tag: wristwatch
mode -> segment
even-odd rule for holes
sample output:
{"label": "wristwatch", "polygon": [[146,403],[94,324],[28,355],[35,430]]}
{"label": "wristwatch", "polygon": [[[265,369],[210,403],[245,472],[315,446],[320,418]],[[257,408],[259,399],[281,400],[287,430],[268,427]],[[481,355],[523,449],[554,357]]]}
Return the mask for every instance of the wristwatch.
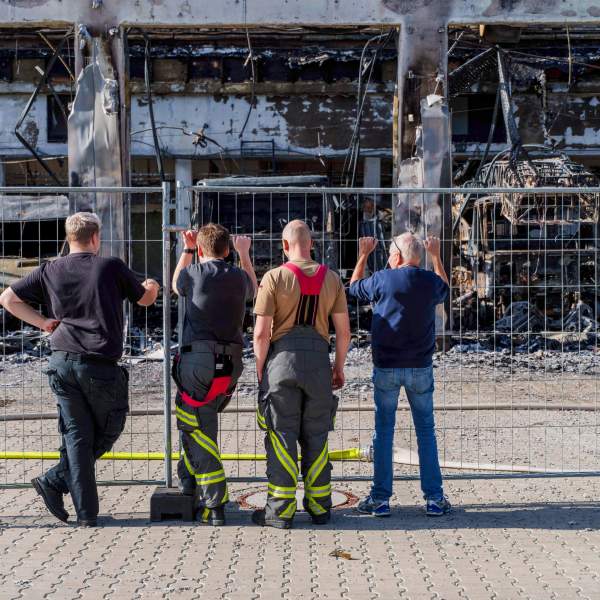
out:
{"label": "wristwatch", "polygon": [[189,248],[185,248],[183,251],[184,254],[193,254],[195,253],[195,249]]}

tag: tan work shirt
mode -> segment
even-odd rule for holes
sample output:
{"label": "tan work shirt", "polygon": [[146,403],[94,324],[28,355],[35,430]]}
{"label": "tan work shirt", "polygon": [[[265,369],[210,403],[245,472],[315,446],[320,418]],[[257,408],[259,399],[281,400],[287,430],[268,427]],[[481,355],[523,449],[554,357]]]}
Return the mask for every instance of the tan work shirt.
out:
{"label": "tan work shirt", "polygon": [[[288,268],[278,267],[267,272],[260,282],[254,310],[255,315],[273,317],[272,334],[271,340],[276,341],[290,331],[295,325],[296,314],[301,296],[300,286],[294,274]],[[343,284],[337,274],[330,270],[326,274],[320,294],[315,328],[324,339],[329,341],[329,314],[347,313],[347,303]],[[311,260],[294,260],[293,263],[302,269],[307,276],[313,276],[320,265],[316,262]]]}

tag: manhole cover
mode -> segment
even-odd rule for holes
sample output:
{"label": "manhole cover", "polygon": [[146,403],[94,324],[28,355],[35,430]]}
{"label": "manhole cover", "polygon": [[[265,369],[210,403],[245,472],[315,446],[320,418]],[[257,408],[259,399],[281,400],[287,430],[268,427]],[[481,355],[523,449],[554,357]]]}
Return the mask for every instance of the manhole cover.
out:
{"label": "manhole cover", "polygon": [[[267,498],[267,492],[264,488],[247,493],[239,497],[238,502],[241,508],[249,509],[264,508]],[[352,506],[357,502],[357,497],[350,493],[333,489],[332,492],[332,499],[333,509]],[[303,511],[303,505],[302,503],[304,492],[302,488],[298,488],[296,494],[298,511]]]}

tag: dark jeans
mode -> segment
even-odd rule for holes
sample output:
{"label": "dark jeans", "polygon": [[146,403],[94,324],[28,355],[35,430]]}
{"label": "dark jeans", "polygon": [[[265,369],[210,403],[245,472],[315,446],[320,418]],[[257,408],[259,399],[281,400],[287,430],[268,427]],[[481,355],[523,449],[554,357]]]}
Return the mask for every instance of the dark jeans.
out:
{"label": "dark jeans", "polygon": [[78,355],[62,352],[54,352],[50,358],[48,370],[49,384],[57,399],[59,418],[59,431],[62,435],[59,463],[46,472],[45,478],[52,487],[65,494],[70,493],[79,519],[93,520],[97,517],[99,508],[95,474],[95,463],[98,458],[111,449],[124,428],[128,406],[128,375],[124,368],[112,363],[87,359]]}

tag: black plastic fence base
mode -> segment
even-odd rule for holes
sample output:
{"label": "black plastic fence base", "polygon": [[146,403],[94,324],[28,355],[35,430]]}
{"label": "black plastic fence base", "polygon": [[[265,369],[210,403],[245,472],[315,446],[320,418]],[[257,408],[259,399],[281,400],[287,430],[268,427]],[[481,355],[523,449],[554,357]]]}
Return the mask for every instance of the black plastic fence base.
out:
{"label": "black plastic fence base", "polygon": [[177,488],[157,487],[152,494],[150,502],[150,517],[152,522],[159,522],[165,520],[173,520],[194,521],[194,496],[184,495]]}

